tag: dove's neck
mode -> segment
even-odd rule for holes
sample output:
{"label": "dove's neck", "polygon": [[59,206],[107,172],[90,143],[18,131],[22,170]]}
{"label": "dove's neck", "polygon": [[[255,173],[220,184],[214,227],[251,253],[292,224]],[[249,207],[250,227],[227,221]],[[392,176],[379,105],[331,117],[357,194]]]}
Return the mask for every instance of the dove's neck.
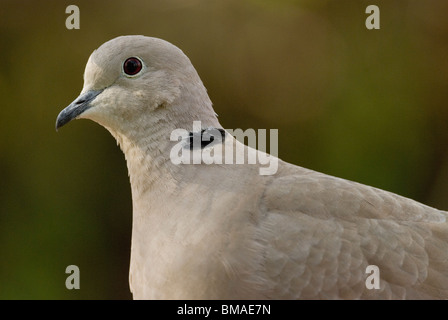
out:
{"label": "dove's neck", "polygon": [[120,131],[109,130],[116,139],[125,155],[129,173],[134,205],[140,199],[147,199],[160,194],[172,194],[175,190],[178,180],[182,180],[182,175],[187,168],[182,165],[176,165],[171,162],[170,156],[171,150],[179,141],[170,141],[172,131],[176,129],[193,130],[193,121],[201,121],[202,128],[213,127],[222,128],[217,119],[207,95],[205,92],[206,99],[201,100],[196,98],[193,102],[187,98],[179,99],[169,106],[162,106],[147,114],[143,114],[137,123],[132,126]]}

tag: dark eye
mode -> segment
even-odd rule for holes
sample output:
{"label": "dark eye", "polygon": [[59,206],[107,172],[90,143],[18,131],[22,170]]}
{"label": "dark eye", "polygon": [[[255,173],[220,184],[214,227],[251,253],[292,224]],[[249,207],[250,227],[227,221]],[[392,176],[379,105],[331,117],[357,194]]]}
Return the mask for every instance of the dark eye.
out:
{"label": "dark eye", "polygon": [[131,58],[126,59],[123,65],[123,71],[128,75],[132,76],[138,74],[142,69],[142,63],[140,59],[135,57],[131,57]]}

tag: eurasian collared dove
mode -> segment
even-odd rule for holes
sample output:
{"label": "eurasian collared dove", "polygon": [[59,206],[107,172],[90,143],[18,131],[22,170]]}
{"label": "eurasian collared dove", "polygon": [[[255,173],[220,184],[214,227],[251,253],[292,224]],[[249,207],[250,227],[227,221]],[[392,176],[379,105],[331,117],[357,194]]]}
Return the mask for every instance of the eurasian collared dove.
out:
{"label": "eurasian collared dove", "polygon": [[[185,129],[190,133],[181,140],[188,149],[195,136],[215,128],[216,144],[200,143],[197,150],[227,146],[242,146],[219,123],[205,88],[190,61],[179,48],[163,40],[141,36],[123,36],[108,41],[92,53],[85,68],[83,89],[79,97],[58,115],[56,129],[75,118],[90,118],[108,129],[118,142],[126,157],[132,191],[133,221],[130,272],[130,287],[135,299],[383,299],[448,298],[448,213],[386,191],[316,172],[278,160],[278,171],[271,175],[260,175],[260,164],[174,164],[170,156],[174,145],[179,143],[169,138],[174,129]],[[201,128],[193,133],[191,129],[194,121],[201,121]],[[255,154],[260,152],[243,146],[244,153]]]}

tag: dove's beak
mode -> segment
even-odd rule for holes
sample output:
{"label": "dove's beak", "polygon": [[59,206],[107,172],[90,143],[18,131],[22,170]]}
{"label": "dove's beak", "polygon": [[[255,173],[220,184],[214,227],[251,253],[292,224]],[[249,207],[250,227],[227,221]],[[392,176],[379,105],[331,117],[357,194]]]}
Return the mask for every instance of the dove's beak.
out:
{"label": "dove's beak", "polygon": [[60,112],[56,120],[56,130],[63,126],[80,115],[85,111],[91,107],[91,102],[104,90],[91,90],[83,93],[79,96],[67,107]]}

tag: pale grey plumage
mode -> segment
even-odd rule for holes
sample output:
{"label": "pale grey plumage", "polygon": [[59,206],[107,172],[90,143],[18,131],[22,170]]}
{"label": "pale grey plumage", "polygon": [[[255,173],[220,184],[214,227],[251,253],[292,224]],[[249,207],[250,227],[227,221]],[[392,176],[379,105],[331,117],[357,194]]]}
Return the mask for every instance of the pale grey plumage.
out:
{"label": "pale grey plumage", "polygon": [[[175,128],[191,129],[193,121],[201,120],[203,128],[221,128],[203,84],[189,60],[178,48],[162,40],[140,36],[117,37],[104,44],[91,55],[86,67],[81,98],[60,114],[57,121],[58,128],[74,117],[91,119],[106,127],[117,140],[126,157],[131,184],[133,203],[133,226],[130,275],[130,284],[134,298],[191,299],[259,299],[268,298],[291,299],[359,299],[448,298],[448,232],[447,213],[382,190],[326,175],[279,161],[278,173],[271,175],[259,175],[259,165],[173,165],[169,157],[174,142],[170,141],[170,133]],[[122,63],[129,57],[140,57],[144,64],[142,73],[132,78],[123,74]],[[367,265],[377,265],[380,270],[380,289],[366,289]],[[241,144],[227,135],[224,144]],[[82,105],[82,114],[71,111]],[[256,151],[245,146],[247,152]]]}

